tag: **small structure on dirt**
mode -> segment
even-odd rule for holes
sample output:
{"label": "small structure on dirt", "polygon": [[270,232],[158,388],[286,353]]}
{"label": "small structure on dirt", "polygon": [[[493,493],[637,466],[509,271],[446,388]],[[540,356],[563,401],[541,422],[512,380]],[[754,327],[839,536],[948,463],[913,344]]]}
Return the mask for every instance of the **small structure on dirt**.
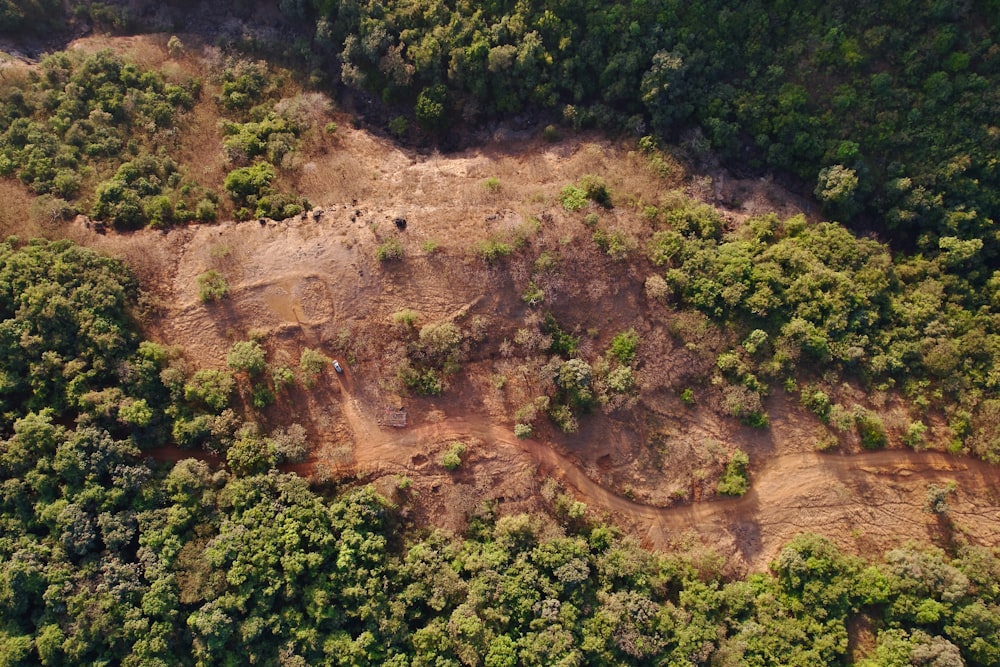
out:
{"label": "small structure on dirt", "polygon": [[383,407],[381,418],[379,421],[380,424],[400,428],[405,427],[407,422],[407,413],[404,407],[395,408],[389,407]]}

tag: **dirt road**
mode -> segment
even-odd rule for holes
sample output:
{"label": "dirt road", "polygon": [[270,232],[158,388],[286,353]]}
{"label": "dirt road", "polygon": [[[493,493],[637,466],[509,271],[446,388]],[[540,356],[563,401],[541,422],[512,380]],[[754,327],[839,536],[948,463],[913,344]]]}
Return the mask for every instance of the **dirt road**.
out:
{"label": "dirt road", "polygon": [[[475,438],[511,457],[529,459],[540,475],[558,479],[593,509],[634,530],[648,546],[665,548],[691,532],[743,562],[750,570],[764,570],[785,543],[800,532],[825,534],[853,552],[868,553],[910,540],[932,540],[944,545],[965,541],[991,545],[1000,544],[1000,494],[993,492],[1000,470],[977,460],[942,453],[893,449],[852,455],[797,453],[777,455],[754,467],[751,490],[741,498],[721,499],[663,508],[645,505],[616,494],[592,481],[576,462],[541,441],[517,439],[510,430],[481,419],[452,418],[403,431],[382,428],[370,423],[348,398],[347,417],[355,428],[363,428],[368,440],[354,451],[358,468],[405,471],[422,444]],[[946,515],[933,515],[923,509],[929,484],[943,485],[954,480],[956,486]]]}

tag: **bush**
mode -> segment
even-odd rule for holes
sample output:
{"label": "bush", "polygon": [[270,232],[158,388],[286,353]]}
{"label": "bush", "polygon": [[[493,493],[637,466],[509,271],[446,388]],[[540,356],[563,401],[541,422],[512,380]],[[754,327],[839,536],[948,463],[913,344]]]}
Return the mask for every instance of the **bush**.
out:
{"label": "bush", "polygon": [[407,331],[412,330],[419,318],[419,314],[417,311],[410,309],[405,309],[396,312],[391,316],[394,324]]}
{"label": "bush", "polygon": [[379,246],[376,251],[376,258],[381,262],[386,262],[399,260],[404,257],[404,250],[402,245],[398,238],[393,237],[388,239]]}
{"label": "bush", "polygon": [[882,420],[876,415],[864,409],[858,409],[855,414],[855,422],[861,441],[862,446],[867,449],[875,449],[883,447],[887,444],[887,438]]}
{"label": "bush", "polygon": [[308,388],[312,388],[326,366],[332,363],[331,359],[321,352],[308,348],[304,348],[301,353],[299,367],[303,377],[303,384]]}
{"label": "bush", "polygon": [[245,372],[252,376],[261,375],[267,368],[266,357],[263,348],[255,341],[241,341],[233,344],[227,355],[227,365],[233,370]]}
{"label": "bush", "polygon": [[200,300],[204,303],[208,303],[212,301],[218,301],[227,295],[229,291],[228,285],[224,277],[217,270],[210,270],[197,276],[196,281]]}
{"label": "bush", "polygon": [[748,471],[749,459],[747,454],[741,450],[737,450],[732,456],[727,464],[723,478],[719,481],[717,489],[719,493],[734,496],[741,496],[745,494],[749,488],[749,480]]}
{"label": "bush", "polygon": [[492,263],[511,254],[515,250],[511,244],[500,241],[496,239],[488,239],[477,244],[475,250],[476,255],[488,263]]}
{"label": "bush", "polygon": [[637,351],[637,347],[639,340],[639,336],[633,328],[628,330],[618,333],[612,340],[608,350],[608,354],[616,359],[622,364],[626,366],[631,365],[635,358]]}
{"label": "bush", "polygon": [[208,369],[203,369],[196,372],[189,382],[184,385],[184,398],[188,401],[202,403],[211,410],[218,412],[222,410],[228,405],[232,391],[236,387],[232,376],[226,372]]}
{"label": "bush", "polygon": [[226,176],[223,187],[233,200],[240,202],[254,203],[268,191],[272,182],[276,176],[275,169],[270,163],[262,162],[254,165],[233,170]]}
{"label": "bush", "polygon": [[578,423],[575,415],[569,406],[561,404],[557,404],[550,409],[549,414],[550,419],[559,429],[565,433],[572,433],[578,431]]}
{"label": "bush", "polygon": [[561,191],[559,195],[559,200],[563,207],[568,211],[577,211],[587,206],[588,199],[585,192],[574,185],[567,185]]}
{"label": "bush", "polygon": [[531,424],[525,423],[517,423],[514,427],[514,433],[517,438],[522,439],[530,438],[533,433],[533,428]]}
{"label": "bush", "polygon": [[586,198],[605,208],[612,208],[611,195],[603,178],[589,174],[583,176],[579,182],[579,187],[583,192]]}
{"label": "bush", "polygon": [[450,471],[454,471],[461,465],[462,461],[461,457],[466,451],[466,447],[464,443],[460,442],[453,442],[448,451],[443,454],[440,460],[440,465]]}

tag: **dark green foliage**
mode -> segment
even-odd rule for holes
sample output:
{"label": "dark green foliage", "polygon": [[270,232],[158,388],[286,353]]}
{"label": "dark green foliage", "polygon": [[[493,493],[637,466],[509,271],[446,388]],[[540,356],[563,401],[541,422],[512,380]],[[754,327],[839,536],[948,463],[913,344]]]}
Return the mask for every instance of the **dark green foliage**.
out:
{"label": "dark green foliage", "polygon": [[580,336],[574,336],[562,330],[558,322],[551,313],[546,313],[542,326],[543,333],[551,337],[552,341],[549,351],[555,354],[566,356],[572,356],[576,351],[580,343]]}
{"label": "dark green foliage", "polygon": [[127,270],[119,263],[64,241],[51,243],[35,242],[19,248],[9,242],[0,244],[0,392],[0,432],[8,432],[13,422],[28,412],[52,407],[59,416],[66,413],[72,416],[90,402],[88,396],[119,386],[118,367],[132,355],[137,342],[129,327],[124,308],[136,289]]}
{"label": "dark green foliage", "polygon": [[[0,174],[16,176],[38,194],[52,193],[68,201],[93,193],[92,216],[123,228],[134,228],[149,224],[160,226],[194,218],[189,211],[203,194],[189,184],[177,165],[157,151],[166,143],[163,133],[175,127],[183,112],[192,108],[200,87],[197,82],[170,84],[157,72],[144,71],[105,50],[88,56],[62,52],[45,57],[40,66],[40,75],[27,84],[6,86],[1,96],[8,102],[0,106]],[[97,183],[90,173],[115,173],[111,179]]]}
{"label": "dark green foliage", "polygon": [[[560,493],[552,503],[559,525],[537,514],[496,517],[490,507],[473,517],[465,538],[439,532],[399,533],[402,519],[368,486],[323,498],[298,477],[273,470],[280,459],[302,457],[305,430],[293,427],[269,436],[226,415],[195,414],[202,407],[221,411],[234,382],[225,372],[199,371],[177,393],[178,371],[168,351],[122,330],[118,338],[94,338],[96,321],[122,322],[123,288],[110,278],[124,275],[118,265],[64,243],[4,247],[2,330],[19,333],[4,358],[4,432],[0,438],[0,647],[7,663],[171,665],[226,664],[234,657],[252,664],[459,664],[482,658],[484,664],[677,664],[704,663],[766,665],[838,664],[847,658],[847,627],[863,612],[879,633],[873,661],[895,655],[936,655],[957,664],[995,664],[1000,657],[999,558],[989,550],[961,546],[953,560],[936,551],[896,550],[874,565],[844,555],[824,539],[805,535],[790,543],[771,566],[772,573],[727,581],[710,565],[645,551],[607,527],[588,523],[585,506]],[[213,441],[232,472],[214,471],[205,462],[186,460],[157,472],[147,466],[132,438],[173,413],[177,442]],[[59,393],[16,392],[18,364],[47,347],[90,362],[64,366],[65,381],[87,397],[75,411],[45,403]],[[435,356],[456,348],[456,334],[445,321],[416,341]],[[570,392],[589,386],[589,365],[575,358],[559,366],[559,382]],[[737,492],[744,487],[747,458],[736,453],[720,491]],[[116,435],[103,410],[113,395],[118,416],[137,430]],[[568,432],[577,426],[571,410],[558,404],[551,415]],[[465,445],[454,443],[441,463],[458,468]],[[39,288],[54,309],[29,307]],[[59,310],[60,298],[74,306]]]}
{"label": "dark green foliage", "polygon": [[56,0],[0,0],[0,34],[18,35],[25,32],[40,33],[58,27],[59,22],[64,19],[64,4]]}

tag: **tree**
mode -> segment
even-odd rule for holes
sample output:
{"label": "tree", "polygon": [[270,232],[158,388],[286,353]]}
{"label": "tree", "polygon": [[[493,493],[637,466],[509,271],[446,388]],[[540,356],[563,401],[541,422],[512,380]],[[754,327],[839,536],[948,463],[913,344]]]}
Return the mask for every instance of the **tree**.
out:
{"label": "tree", "polygon": [[243,371],[252,376],[262,375],[267,370],[266,353],[257,341],[240,341],[233,344],[227,355],[227,366],[236,371]]}

